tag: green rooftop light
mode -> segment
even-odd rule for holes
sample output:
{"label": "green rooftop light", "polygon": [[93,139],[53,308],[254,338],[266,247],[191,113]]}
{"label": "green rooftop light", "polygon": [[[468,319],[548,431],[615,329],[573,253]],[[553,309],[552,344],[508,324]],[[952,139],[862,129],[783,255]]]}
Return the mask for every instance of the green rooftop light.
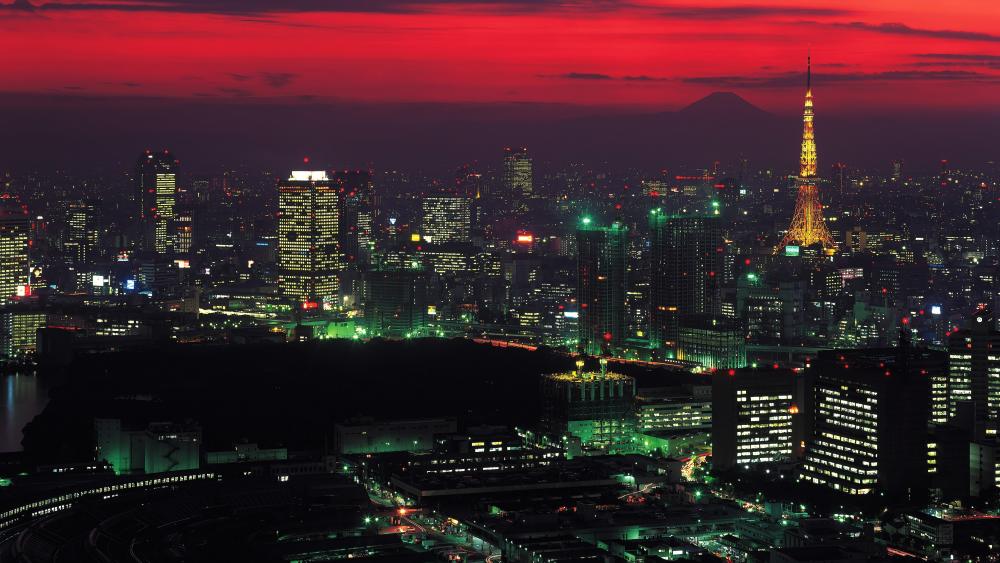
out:
{"label": "green rooftop light", "polygon": [[582,224],[585,225],[589,225],[591,222],[591,218],[586,216],[584,216],[581,220]]}

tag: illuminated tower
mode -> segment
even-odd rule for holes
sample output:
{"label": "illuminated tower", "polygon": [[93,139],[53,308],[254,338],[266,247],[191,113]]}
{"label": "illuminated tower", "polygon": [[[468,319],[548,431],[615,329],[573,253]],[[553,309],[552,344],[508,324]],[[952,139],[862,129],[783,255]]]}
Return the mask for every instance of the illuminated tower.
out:
{"label": "illuminated tower", "polygon": [[781,242],[775,249],[775,254],[781,251],[787,246],[809,247],[815,245],[821,245],[826,254],[832,254],[836,249],[836,245],[824,222],[817,184],[817,154],[815,142],[813,102],[811,88],[811,60],[807,68],[807,89],[805,97],[803,120],[803,134],[800,159],[800,172],[797,179],[798,195],[791,225]]}
{"label": "illuminated tower", "polygon": [[339,282],[340,260],[338,218],[338,190],[325,171],[293,171],[290,177],[279,185],[278,257],[279,275],[279,286],[286,297],[306,308],[316,308],[321,301],[334,305],[339,292]]}
{"label": "illuminated tower", "polygon": [[178,161],[167,151],[157,153],[147,150],[138,160],[136,180],[140,207],[139,250],[155,251],[160,254],[173,250],[173,237],[171,232],[177,188],[176,182]]}

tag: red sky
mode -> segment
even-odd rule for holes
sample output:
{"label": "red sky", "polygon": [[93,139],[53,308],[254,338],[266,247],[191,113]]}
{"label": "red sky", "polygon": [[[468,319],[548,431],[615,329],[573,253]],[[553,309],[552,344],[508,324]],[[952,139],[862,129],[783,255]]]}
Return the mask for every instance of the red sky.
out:
{"label": "red sky", "polygon": [[825,109],[903,107],[962,109],[995,108],[1000,97],[1000,7],[995,0],[817,0],[809,4],[784,0],[687,3],[646,0],[516,0],[508,3],[395,0],[45,0],[0,1],[0,88],[2,92],[140,96],[242,98],[302,97],[365,101],[537,102],[677,108],[715,90],[734,91],[765,109],[798,111],[807,48],[813,55],[817,104]]}

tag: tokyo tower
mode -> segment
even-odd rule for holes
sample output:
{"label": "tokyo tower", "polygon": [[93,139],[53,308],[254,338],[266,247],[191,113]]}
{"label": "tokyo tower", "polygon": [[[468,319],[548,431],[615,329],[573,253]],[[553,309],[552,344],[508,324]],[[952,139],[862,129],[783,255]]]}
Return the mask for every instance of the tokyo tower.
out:
{"label": "tokyo tower", "polygon": [[811,56],[807,61],[807,87],[805,98],[803,120],[803,131],[800,160],[800,172],[796,181],[798,188],[797,200],[791,226],[775,250],[776,254],[789,245],[805,247],[821,244],[825,254],[834,254],[836,245],[824,221],[817,184],[817,155],[813,123],[814,119],[813,102],[811,88]]}

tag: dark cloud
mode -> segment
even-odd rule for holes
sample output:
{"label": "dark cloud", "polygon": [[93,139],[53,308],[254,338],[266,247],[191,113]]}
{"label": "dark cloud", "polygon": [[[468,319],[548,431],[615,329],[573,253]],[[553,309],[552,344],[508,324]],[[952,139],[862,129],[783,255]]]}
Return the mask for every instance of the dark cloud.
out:
{"label": "dark cloud", "polygon": [[261,78],[264,83],[273,88],[282,88],[288,85],[297,78],[298,74],[283,72],[265,72],[261,74]]}
{"label": "dark cloud", "polygon": [[[836,83],[902,81],[1000,81],[1000,76],[960,70],[921,71],[917,70],[905,70],[903,71],[889,71],[873,73],[859,73],[813,74],[813,83]],[[722,76],[690,77],[682,80],[687,83],[706,85],[717,87],[750,89],[755,88],[781,88],[799,86],[805,86],[805,78],[802,72],[790,72],[766,76],[744,76],[736,75]]]}
{"label": "dark cloud", "polygon": [[14,5],[0,5],[0,8],[9,7],[27,11],[59,10],[64,11],[101,10],[130,11],[157,11],[219,14],[249,16],[274,13],[326,12],[395,13],[423,12],[436,5],[480,4],[485,6],[500,7],[522,11],[537,11],[560,8],[572,9],[603,10],[632,5],[624,0],[280,0],[128,0],[120,2],[104,1],[66,3],[47,1],[15,0]]}
{"label": "dark cloud", "polygon": [[599,81],[615,81],[640,82],[646,82],[663,81],[669,79],[644,75],[626,75],[618,77],[607,74],[600,73],[578,72],[568,72],[568,73],[553,75],[538,75],[539,78],[554,79],[586,80]]}
{"label": "dark cloud", "polygon": [[702,6],[688,5],[690,6],[673,6],[660,9],[659,12],[665,16],[682,19],[732,19],[770,17],[818,17],[843,16],[853,14],[850,10],[831,8],[820,8],[762,5]]}
{"label": "dark cloud", "polygon": [[777,6],[766,4],[737,4],[726,6],[679,5],[664,7],[652,7],[647,4],[633,0],[280,0],[126,0],[122,1],[98,0],[82,3],[39,0],[14,0],[13,5],[0,5],[21,10],[77,10],[160,11],[237,15],[250,17],[274,13],[307,12],[341,12],[408,13],[429,11],[435,7],[454,5],[480,5],[502,10],[522,12],[557,11],[595,12],[623,9],[642,10],[677,19],[730,19],[772,17],[821,17],[850,15],[852,11],[842,9]]}
{"label": "dark cloud", "polygon": [[553,78],[560,78],[576,80],[613,80],[614,78],[610,75],[598,73],[572,72],[553,76]]}
{"label": "dark cloud", "polygon": [[626,75],[621,78],[622,80],[627,81],[645,82],[650,81],[655,81],[659,79],[651,77],[647,75],[636,75],[632,76],[630,75]]}
{"label": "dark cloud", "polygon": [[838,27],[895,35],[904,35],[948,39],[993,42],[1000,42],[1000,35],[978,32],[954,30],[942,30],[914,28],[902,23],[893,22],[877,24],[855,21],[857,22],[836,23],[828,24]]}
{"label": "dark cloud", "polygon": [[239,82],[246,82],[252,80],[254,76],[244,74],[236,73],[228,73],[228,76],[233,80]]}
{"label": "dark cloud", "polygon": [[952,53],[920,53],[912,56],[919,58],[977,62],[985,61],[992,62],[1000,62],[1000,55],[986,54]]}
{"label": "dark cloud", "polygon": [[238,97],[242,98],[251,96],[251,92],[245,89],[240,88],[226,87],[220,87],[216,89],[222,93],[234,97]]}
{"label": "dark cloud", "polygon": [[994,69],[1000,69],[1000,55],[985,54],[977,53],[920,53],[912,56],[921,60],[911,64],[918,67],[966,67],[970,66]]}

